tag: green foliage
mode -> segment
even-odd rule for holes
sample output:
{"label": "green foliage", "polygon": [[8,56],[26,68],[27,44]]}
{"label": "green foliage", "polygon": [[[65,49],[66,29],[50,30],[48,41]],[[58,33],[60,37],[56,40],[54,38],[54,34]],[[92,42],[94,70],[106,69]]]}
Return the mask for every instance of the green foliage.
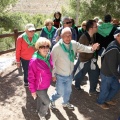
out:
{"label": "green foliage", "polygon": [[13,5],[18,1],[16,0],[0,0],[0,9],[1,13],[3,13],[7,11],[8,9],[9,11],[9,7]]}
{"label": "green foliage", "polygon": [[[84,20],[92,19],[96,16],[99,16],[102,20],[105,14],[109,14],[114,18],[120,19],[119,12],[120,14],[120,0],[70,0],[70,4],[69,9],[63,8],[63,11],[66,15],[66,13],[70,14],[68,15],[72,17],[75,19],[76,19],[76,11],[78,15],[79,13],[79,24]],[[80,2],[79,11],[78,13],[77,11],[77,5],[78,3],[76,2]]]}

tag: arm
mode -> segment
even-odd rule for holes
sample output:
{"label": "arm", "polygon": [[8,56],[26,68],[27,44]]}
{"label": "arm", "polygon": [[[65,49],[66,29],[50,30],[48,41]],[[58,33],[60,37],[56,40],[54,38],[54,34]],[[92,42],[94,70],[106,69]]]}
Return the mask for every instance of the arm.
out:
{"label": "arm", "polygon": [[56,75],[55,77],[56,71],[56,64],[55,64],[57,60],[58,56],[58,51],[57,53],[56,47],[53,47],[52,51],[51,52],[52,59],[53,61],[53,65],[52,76],[52,80],[55,81],[56,81]]}
{"label": "arm", "polygon": [[120,80],[120,73],[118,71],[118,64],[116,64],[120,62],[118,62],[119,58],[118,60],[118,54],[120,53],[116,52],[118,50],[111,50],[111,51],[107,53],[104,59],[106,59],[106,61],[109,67],[108,69],[110,69],[110,70],[115,77],[119,80]]}
{"label": "arm", "polygon": [[59,33],[60,29],[57,29],[52,40],[53,45],[54,45],[59,41],[60,37]]}
{"label": "arm", "polygon": [[35,76],[36,70],[35,60],[34,62],[31,58],[29,65],[28,71],[28,75],[29,87],[29,88],[31,92],[32,93],[36,93],[35,83],[36,79],[36,74]]}
{"label": "arm", "polygon": [[16,62],[18,69],[20,66],[20,59],[21,55],[22,43],[22,37],[18,37],[17,39],[16,46]]}

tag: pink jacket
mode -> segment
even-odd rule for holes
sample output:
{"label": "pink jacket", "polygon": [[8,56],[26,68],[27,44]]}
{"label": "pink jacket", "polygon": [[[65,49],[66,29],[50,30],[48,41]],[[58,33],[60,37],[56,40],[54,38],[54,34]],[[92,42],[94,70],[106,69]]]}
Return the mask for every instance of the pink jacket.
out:
{"label": "pink jacket", "polygon": [[50,61],[49,59],[50,67],[47,65],[47,63],[40,59],[36,58],[32,58],[30,61],[29,65],[28,74],[29,88],[32,94],[33,93],[37,91],[35,90],[42,90],[47,89],[50,85],[52,78],[52,70],[53,66],[51,56],[50,57]]}

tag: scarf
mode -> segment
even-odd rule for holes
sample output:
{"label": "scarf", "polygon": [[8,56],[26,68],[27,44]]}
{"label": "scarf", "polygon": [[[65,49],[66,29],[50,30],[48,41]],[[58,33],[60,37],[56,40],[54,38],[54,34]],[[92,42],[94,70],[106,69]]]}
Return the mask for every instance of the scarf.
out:
{"label": "scarf", "polygon": [[36,51],[35,53],[34,51],[33,58],[37,58],[43,60],[50,68],[49,58],[50,60],[50,55],[49,53],[45,59],[41,54],[40,55],[38,51]]}
{"label": "scarf", "polygon": [[68,57],[71,62],[74,62],[74,56],[75,58],[74,52],[72,48],[72,43],[70,41],[70,45],[68,50],[67,48],[63,42],[63,40],[60,40],[59,43],[64,52],[67,52],[68,53]]}
{"label": "scarf", "polygon": [[113,29],[113,25],[110,23],[102,23],[102,24],[98,26],[98,33],[104,37],[108,36],[112,30]]}
{"label": "scarf", "polygon": [[22,36],[23,38],[29,46],[27,47],[31,47],[34,46],[39,37],[38,34],[35,33],[32,38],[32,41],[30,41],[27,34],[25,33],[24,32]]}
{"label": "scarf", "polygon": [[51,30],[49,32],[46,26],[42,29],[47,33],[48,37],[48,39],[51,39],[52,37],[52,32],[54,31],[54,27],[52,26]]}

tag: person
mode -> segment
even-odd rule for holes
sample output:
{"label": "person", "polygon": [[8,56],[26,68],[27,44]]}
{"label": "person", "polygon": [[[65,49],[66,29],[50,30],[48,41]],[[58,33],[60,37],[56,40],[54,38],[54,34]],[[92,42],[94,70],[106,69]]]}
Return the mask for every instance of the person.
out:
{"label": "person", "polygon": [[32,23],[28,23],[25,27],[25,32],[17,38],[16,47],[16,63],[18,68],[19,68],[21,63],[22,63],[22,65],[24,72],[24,86],[27,87],[28,85],[28,78],[27,80],[28,76],[28,68],[29,62],[32,56],[35,51],[35,47],[34,46],[39,37],[38,34],[35,33],[35,29],[36,30],[33,24]]}
{"label": "person", "polygon": [[111,15],[107,14],[104,16],[104,22],[102,24],[98,25],[98,30],[96,35],[96,39],[97,41],[100,45],[100,51],[101,49],[101,48],[105,48],[106,49],[109,43],[114,40],[114,39],[113,35],[116,29],[116,28],[111,22],[112,18]]}
{"label": "person", "polygon": [[119,28],[119,20],[114,18],[111,23],[117,28],[118,26]]}
{"label": "person", "polygon": [[[56,28],[53,26],[54,24],[52,20],[51,19],[47,19],[46,21],[45,19],[44,25],[45,25],[42,29],[40,36],[40,37],[44,37],[50,40],[52,44],[52,40],[55,33],[57,29],[58,28]],[[51,50],[52,48],[53,44],[52,46],[51,44]]]}
{"label": "person", "polygon": [[49,87],[51,83],[52,77],[52,66],[53,68],[52,60],[49,50],[51,45],[50,41],[46,38],[42,37],[40,37],[37,42],[36,41],[35,47],[37,50],[33,55],[30,61],[29,65],[28,74],[29,88],[31,92],[32,97],[35,99],[37,98],[37,107],[38,115],[39,115],[41,119],[39,120],[46,120],[45,117],[48,110],[50,101],[47,93]]}
{"label": "person", "polygon": [[77,40],[77,36],[76,32],[71,26],[71,22],[69,18],[68,17],[64,17],[62,20],[62,26],[59,28],[57,30],[54,36],[52,41],[54,46],[61,38],[61,33],[62,29],[64,29],[66,27],[70,27],[72,32],[72,38],[73,40]]}
{"label": "person", "polygon": [[54,25],[57,29],[58,28],[61,26],[61,13],[58,11],[54,13],[54,21],[53,19]]}
{"label": "person", "polygon": [[75,24],[75,23],[74,19],[70,17],[71,18],[69,18],[71,22],[71,26],[76,32],[77,36],[77,40],[75,41],[78,41],[78,28]]}
{"label": "person", "polygon": [[[80,85],[82,81],[83,81],[86,74],[87,72],[89,76],[90,86],[89,93],[90,95],[94,94],[98,94],[97,93],[96,89],[99,77],[99,68],[97,64],[97,58],[96,53],[80,53],[79,58],[80,62],[79,66],[80,64],[80,71],[78,71],[78,72],[75,76],[74,78],[75,82],[75,87],[77,90],[81,90],[81,89]],[[89,46],[97,42],[96,41],[94,34],[97,32],[97,24],[95,20],[88,20],[86,23],[86,31],[88,32],[86,32],[80,37],[79,42],[80,43],[84,45]]]}
{"label": "person", "polygon": [[98,48],[99,44],[97,43],[92,46],[93,47],[87,46],[85,46],[73,40],[72,39],[72,32],[70,28],[69,27],[65,27],[61,32],[61,38],[59,42],[54,46],[51,52],[52,57],[53,61],[53,65],[52,78],[53,81],[56,81],[56,89],[54,93],[50,96],[51,104],[51,108],[56,108],[55,103],[56,100],[62,96],[63,97],[63,101],[62,103],[63,107],[67,107],[69,109],[74,109],[74,107],[73,105],[69,103],[70,95],[72,91],[72,88],[71,88],[73,76],[72,74],[74,65],[74,57],[76,52],[86,52],[91,53]]}
{"label": "person", "polygon": [[[83,21],[80,28],[78,28],[78,42],[80,38],[86,31],[86,22],[88,21]],[[80,63],[79,54],[78,52],[76,56],[77,60],[77,61],[74,66],[73,75],[74,76]],[[74,82],[74,79],[73,80]]]}
{"label": "person", "polygon": [[82,34],[86,32],[86,22],[88,21],[83,21],[80,28],[78,28],[78,42],[80,38],[82,35]]}
{"label": "person", "polygon": [[97,100],[98,105],[102,108],[105,109],[109,109],[109,105],[116,105],[116,103],[113,99],[114,97],[117,93],[119,89],[120,85],[120,74],[118,70],[118,66],[120,65],[120,30],[116,30],[113,35],[114,35],[115,40],[110,43],[106,49],[105,53],[101,56],[103,56],[101,69],[101,87],[99,96]]}

